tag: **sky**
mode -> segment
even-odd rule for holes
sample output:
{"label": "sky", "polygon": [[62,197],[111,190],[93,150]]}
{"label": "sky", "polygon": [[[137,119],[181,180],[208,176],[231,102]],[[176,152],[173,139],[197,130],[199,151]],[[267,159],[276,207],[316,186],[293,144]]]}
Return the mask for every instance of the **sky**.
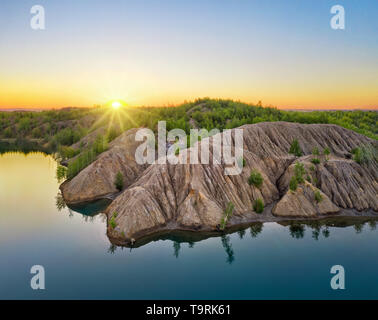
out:
{"label": "sky", "polygon": [[[0,0],[0,108],[57,108],[70,106],[89,107],[116,99],[121,99],[131,106],[151,106],[174,105],[200,97],[227,98],[252,103],[262,101],[263,105],[272,105],[280,108],[319,109],[355,108],[378,109],[378,0],[370,0],[158,0]],[[38,4],[45,8],[46,30],[34,30],[30,27],[31,7]],[[335,30],[330,27],[331,7],[338,4],[345,7],[345,30]]]}

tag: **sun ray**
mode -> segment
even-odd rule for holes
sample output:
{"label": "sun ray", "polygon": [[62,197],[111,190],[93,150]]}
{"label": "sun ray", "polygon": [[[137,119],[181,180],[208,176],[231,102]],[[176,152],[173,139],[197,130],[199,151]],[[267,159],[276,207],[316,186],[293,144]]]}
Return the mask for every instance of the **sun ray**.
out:
{"label": "sun ray", "polygon": [[107,136],[108,136],[113,125],[114,118],[115,112],[112,112],[111,115],[107,130],[106,132]]}
{"label": "sun ray", "polygon": [[121,132],[124,132],[124,126],[120,117],[120,113],[118,112],[117,111],[117,116],[121,130]]}
{"label": "sun ray", "polygon": [[110,113],[113,110],[108,110],[98,119],[97,119],[89,129],[89,130],[87,131],[92,132],[97,125],[106,119],[106,118]]}

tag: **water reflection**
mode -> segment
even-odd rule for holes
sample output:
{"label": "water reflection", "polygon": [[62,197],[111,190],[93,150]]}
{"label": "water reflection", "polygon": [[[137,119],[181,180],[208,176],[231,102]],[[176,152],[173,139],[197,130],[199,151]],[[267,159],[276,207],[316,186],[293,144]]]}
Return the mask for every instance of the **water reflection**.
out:
{"label": "water reflection", "polygon": [[176,241],[174,241],[173,244],[174,251],[174,255],[177,259],[179,257],[179,253],[181,248],[181,246],[180,242]]}
{"label": "water reflection", "polygon": [[294,221],[280,222],[278,223],[284,226],[288,226],[290,235],[295,239],[299,239],[304,238],[305,234],[306,227],[312,229],[312,238],[318,242],[321,234],[325,238],[329,238],[331,234],[330,227],[343,228],[353,226],[354,229],[357,235],[358,234],[362,233],[365,225],[368,225],[372,231],[376,229],[378,217],[334,217],[332,218],[326,218],[318,220],[310,221]]}
{"label": "water reflection", "polygon": [[60,191],[59,191],[55,198],[56,200],[56,206],[59,212],[60,211],[61,211],[67,207],[67,206],[62,195]]}
{"label": "water reflection", "polygon": [[40,142],[24,139],[23,137],[19,137],[16,139],[8,139],[12,141],[3,141],[5,140],[0,141],[0,154],[13,153],[22,153],[25,155],[27,155],[31,153],[42,152],[40,153],[50,154],[54,151],[53,150],[52,148],[42,146]]}
{"label": "water reflection", "polygon": [[295,222],[291,224],[289,228],[290,234],[293,238],[300,239],[304,237],[305,231],[305,230],[304,226]]}
{"label": "water reflection", "polygon": [[259,222],[255,223],[250,227],[250,233],[252,238],[256,238],[258,235],[258,234],[262,232],[263,228],[263,223]]}
{"label": "water reflection", "polygon": [[[135,249],[157,241],[168,240],[172,241],[173,251],[173,257],[179,258],[183,243],[187,244],[189,248],[194,248],[196,242],[200,242],[210,238],[219,237],[223,249],[226,254],[226,262],[231,265],[235,260],[235,253],[231,242],[233,233],[241,240],[245,239],[248,228],[251,238],[257,238],[262,232],[264,228],[264,223],[260,222],[256,222],[251,224],[231,228],[225,232],[219,233],[218,231],[210,232],[169,231],[163,231],[137,240],[133,245],[121,243],[116,239],[109,238],[110,243],[107,253],[114,254],[118,248],[124,249],[125,248]],[[363,232],[365,225],[368,225],[370,230],[376,230],[378,217],[332,217],[319,220],[303,221],[299,220],[291,221],[281,221],[276,223],[287,228],[289,235],[293,238],[299,240],[305,238],[307,229],[311,229],[311,238],[316,241],[322,238],[326,239],[330,237],[331,233],[331,228],[344,228],[352,226],[357,234],[361,234]],[[111,201],[106,199],[99,200],[94,202],[67,206],[60,192],[56,195],[56,206],[59,211],[67,207],[70,215],[77,214],[81,214],[85,222],[93,222],[97,216],[101,216],[104,224],[106,223],[106,216],[102,214]]]}
{"label": "water reflection", "polygon": [[[376,267],[378,263],[376,248],[378,237],[376,230],[377,220],[370,218],[348,218],[336,217],[319,221],[259,223],[248,224],[233,228],[224,233],[166,232],[140,239],[131,249],[108,238],[106,234],[106,216],[84,208],[64,207],[56,178],[56,163],[52,157],[40,154],[8,154],[0,156],[0,298],[13,299],[157,299],[190,299],[194,297],[201,299],[219,298],[224,299],[315,299],[319,298],[332,299],[346,298],[351,299],[369,299],[378,297],[377,283],[378,279]],[[25,277],[33,264],[45,264],[49,269],[50,286],[43,297],[29,289],[30,277]],[[351,280],[345,293],[335,292],[329,288],[329,269],[335,263],[345,265]],[[73,279],[67,287],[67,279]]]}
{"label": "water reflection", "polygon": [[227,263],[231,264],[233,263],[235,259],[234,254],[230,240],[230,236],[226,235],[222,235],[221,238],[222,245],[227,255],[227,260],[226,258]]}

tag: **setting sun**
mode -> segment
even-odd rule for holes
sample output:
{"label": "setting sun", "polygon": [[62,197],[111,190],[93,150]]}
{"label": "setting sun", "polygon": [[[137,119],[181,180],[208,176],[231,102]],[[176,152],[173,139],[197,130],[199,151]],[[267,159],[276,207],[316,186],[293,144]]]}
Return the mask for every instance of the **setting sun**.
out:
{"label": "setting sun", "polygon": [[112,108],[115,109],[119,109],[122,105],[119,101],[116,101],[112,103]]}

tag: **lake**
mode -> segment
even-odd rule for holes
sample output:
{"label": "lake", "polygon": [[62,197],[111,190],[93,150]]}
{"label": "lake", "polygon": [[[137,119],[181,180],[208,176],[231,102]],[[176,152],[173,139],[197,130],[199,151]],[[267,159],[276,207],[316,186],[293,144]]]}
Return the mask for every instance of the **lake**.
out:
{"label": "lake", "polygon": [[[52,157],[41,153],[4,153],[0,158],[0,299],[315,299],[378,299],[378,232],[375,221],[358,221],[316,226],[279,224],[275,223],[255,224],[233,233],[219,237],[201,238],[183,234],[165,235],[137,248],[122,248],[111,244],[106,235],[106,220],[103,214],[93,214],[93,207],[72,209],[66,208],[59,197],[59,184],[55,178],[56,162]],[[33,265],[43,265],[46,275],[46,290],[31,290],[30,283],[31,275],[30,270]],[[330,284],[332,276],[330,270],[333,265],[342,265],[345,269],[345,290],[332,290]]]}

